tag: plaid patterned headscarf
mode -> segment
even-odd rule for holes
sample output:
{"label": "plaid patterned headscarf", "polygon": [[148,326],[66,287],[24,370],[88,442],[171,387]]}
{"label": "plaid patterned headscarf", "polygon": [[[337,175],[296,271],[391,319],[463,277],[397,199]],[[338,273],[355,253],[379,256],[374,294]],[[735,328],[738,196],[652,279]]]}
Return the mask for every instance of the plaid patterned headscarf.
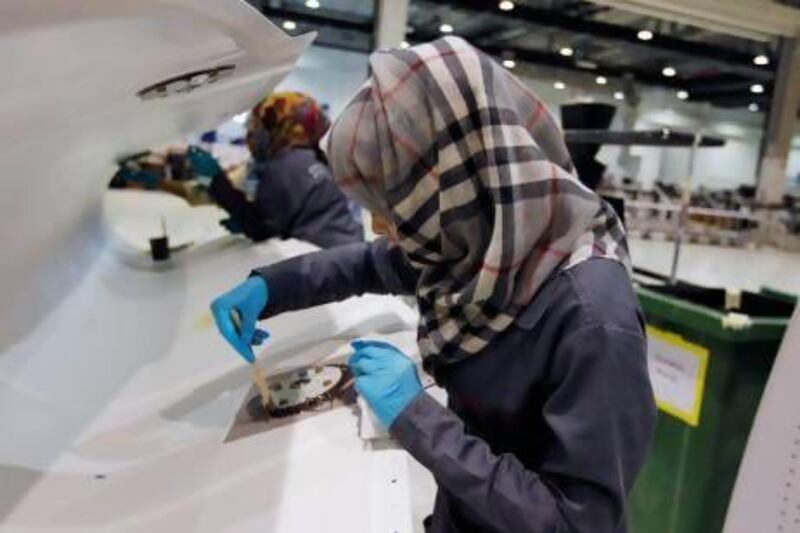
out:
{"label": "plaid patterned headscarf", "polygon": [[541,101],[514,76],[460,38],[449,37],[409,49],[376,52],[370,57],[371,77],[337,120],[322,145],[326,147],[335,180],[349,196],[396,224],[399,246],[420,275],[416,294],[420,311],[419,346],[427,365],[453,362],[478,353],[511,324],[520,311],[528,305],[549,275],[559,268],[569,268],[592,257],[607,257],[629,266],[624,230],[612,209],[578,181],[562,133]]}
{"label": "plaid patterned headscarf", "polygon": [[271,95],[255,106],[251,112],[247,127],[249,136],[262,138],[260,150],[264,152],[261,156],[271,158],[288,147],[307,147],[316,148],[320,140],[330,125],[328,118],[314,99],[299,92],[279,92]]}

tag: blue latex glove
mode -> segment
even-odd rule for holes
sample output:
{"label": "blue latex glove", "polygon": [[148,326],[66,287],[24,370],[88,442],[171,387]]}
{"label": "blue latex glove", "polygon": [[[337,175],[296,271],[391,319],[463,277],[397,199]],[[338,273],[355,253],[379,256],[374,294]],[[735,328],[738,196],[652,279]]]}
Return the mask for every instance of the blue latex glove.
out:
{"label": "blue latex glove", "polygon": [[157,187],[161,179],[158,175],[144,170],[136,170],[126,166],[122,166],[119,171],[120,177],[127,182],[132,183],[137,183],[149,189]]}
{"label": "blue latex glove", "polygon": [[223,172],[223,170],[216,159],[208,152],[196,146],[190,146],[187,151],[187,158],[194,174],[198,182],[207,187],[211,182],[214,177]]}
{"label": "blue latex glove", "polygon": [[247,361],[252,363],[256,360],[251,346],[263,343],[269,336],[268,332],[256,329],[256,323],[260,314],[267,304],[268,300],[268,289],[265,280],[258,276],[254,276],[216,299],[211,303],[211,310],[218,329],[227,342]]}
{"label": "blue latex glove", "polygon": [[423,391],[414,363],[398,349],[390,344],[382,341],[358,340],[351,344],[355,352],[348,364],[355,377],[355,386],[358,392],[367,402],[385,427],[389,428],[402,411]]}

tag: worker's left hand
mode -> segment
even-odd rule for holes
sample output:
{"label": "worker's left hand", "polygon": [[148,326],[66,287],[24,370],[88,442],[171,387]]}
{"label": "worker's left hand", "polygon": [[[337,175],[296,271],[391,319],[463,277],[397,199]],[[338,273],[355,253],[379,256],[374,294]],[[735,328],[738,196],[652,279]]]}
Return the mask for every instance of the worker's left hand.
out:
{"label": "worker's left hand", "polygon": [[389,429],[401,412],[423,391],[414,363],[398,349],[390,344],[382,341],[358,340],[351,343],[355,352],[348,364],[355,377],[355,386],[358,392],[367,402],[385,427]]}
{"label": "worker's left hand", "polygon": [[125,182],[132,183],[136,183],[148,189],[153,189],[157,187],[161,181],[161,178],[157,175],[151,172],[132,168],[126,165],[122,165],[119,171],[119,175]]}
{"label": "worker's left hand", "polygon": [[214,156],[207,151],[195,146],[190,146],[187,151],[187,158],[194,174],[198,182],[205,186],[209,186],[213,178],[224,171],[223,170]]}

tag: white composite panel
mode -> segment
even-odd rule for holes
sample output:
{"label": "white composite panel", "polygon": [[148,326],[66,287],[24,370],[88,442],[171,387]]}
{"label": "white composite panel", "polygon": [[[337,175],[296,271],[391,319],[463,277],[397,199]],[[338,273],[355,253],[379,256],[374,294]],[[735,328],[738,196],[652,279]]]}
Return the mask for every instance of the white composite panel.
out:
{"label": "white composite panel", "polygon": [[[207,310],[210,299],[246,276],[250,268],[311,249],[299,242],[272,242],[256,246],[236,237],[217,238],[214,211],[198,226],[184,207],[165,199],[158,208],[144,208],[141,220],[110,200],[117,230],[103,225],[103,194],[117,157],[211,127],[250,106],[288,72],[309,39],[290,39],[239,0],[2,0],[0,10],[0,190],[0,531],[204,531],[378,531],[390,515],[398,531],[408,530],[405,496],[375,484],[405,473],[397,451],[369,452],[358,439],[356,416],[346,408],[259,435],[222,443],[249,385],[249,371],[216,334]],[[267,350],[269,367],[319,341],[414,326],[406,306],[390,297],[368,297],[275,318],[265,325],[274,333]],[[233,76],[188,94],[144,103],[136,96],[137,90],[172,76],[225,64],[237,66]],[[154,267],[140,251],[163,213],[174,243],[207,241],[177,255],[170,266]]]}
{"label": "white composite panel", "polygon": [[798,377],[800,373],[800,307],[795,313],[776,360],[763,396],[759,408],[739,472],[725,523],[724,533],[748,533],[753,532],[800,533],[800,402],[798,398]]}
{"label": "white composite panel", "polygon": [[[213,126],[251,106],[269,88],[281,80],[308,42],[307,38],[290,39],[244,3],[236,0],[145,0],[133,2],[118,0],[4,0],[0,5],[0,70],[4,77],[0,89],[0,197],[2,261],[0,265],[0,283],[6,304],[0,304],[0,348],[17,340],[77,282],[97,252],[97,244],[101,239],[101,197],[117,158]],[[137,97],[137,91],[174,76],[224,65],[236,65],[233,76],[190,93],[146,102]]]}

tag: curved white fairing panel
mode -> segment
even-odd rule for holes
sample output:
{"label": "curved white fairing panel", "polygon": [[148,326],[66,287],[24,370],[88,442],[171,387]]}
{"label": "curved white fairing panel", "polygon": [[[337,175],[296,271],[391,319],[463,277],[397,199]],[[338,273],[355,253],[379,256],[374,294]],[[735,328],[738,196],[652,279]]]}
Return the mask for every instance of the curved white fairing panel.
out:
{"label": "curved white fairing panel", "polygon": [[[352,499],[370,500],[369,467],[350,412],[340,411],[319,417],[317,422],[222,444],[248,386],[248,370],[215,333],[207,307],[212,298],[242,279],[252,267],[311,249],[299,242],[274,242],[256,246],[229,236],[177,254],[169,268],[154,268],[142,253],[126,256],[111,245],[115,237],[102,227],[102,196],[119,157],[211,127],[251,106],[289,71],[311,37],[289,38],[241,0],[1,0],[0,13],[0,296],[0,530],[17,532],[57,529],[73,531],[323,531],[338,523],[349,531],[376,531],[367,513],[353,517]],[[413,322],[397,301],[374,297],[279,318],[266,325],[273,333],[266,370],[309,343],[338,335],[390,329]],[[156,99],[142,100],[138,91],[177,77]],[[309,514],[306,505],[332,504]],[[156,209],[170,210],[168,201]],[[208,84],[220,72],[227,75]]]}
{"label": "curved white fairing panel", "polygon": [[[170,0],[129,2],[118,0],[4,0],[0,6],[0,71],[4,76],[0,88],[0,197],[2,260],[0,267],[0,350],[21,338],[84,274],[100,239],[100,200],[118,157],[216,125],[252,104],[289,71],[310,38],[290,39],[243,2],[231,0]],[[187,73],[231,65],[235,67],[231,76],[188,93],[150,101],[141,100],[136,92],[157,82]]]}

